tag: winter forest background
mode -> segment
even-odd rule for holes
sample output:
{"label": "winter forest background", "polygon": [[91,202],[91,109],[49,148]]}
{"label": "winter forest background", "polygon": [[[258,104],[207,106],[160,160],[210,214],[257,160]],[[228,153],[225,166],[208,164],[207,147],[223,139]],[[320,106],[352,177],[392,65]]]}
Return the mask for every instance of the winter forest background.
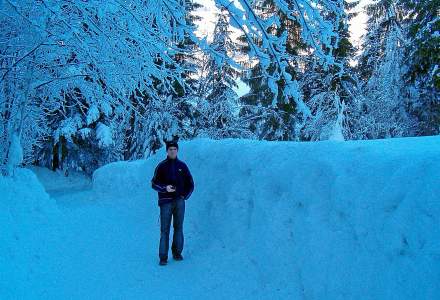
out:
{"label": "winter forest background", "polygon": [[[331,139],[348,140],[433,135],[440,134],[440,0],[390,0],[370,1],[364,10],[368,18],[366,32],[358,48],[351,42],[348,24],[358,11],[359,1],[329,0],[216,0],[215,28],[210,38],[200,37],[198,25],[204,1],[183,0],[111,1],[0,0],[0,162],[3,174],[10,174],[16,165],[31,164],[64,170],[75,169],[91,173],[100,166],[113,161],[146,158],[162,147],[163,141],[177,135],[186,140],[197,137],[295,141],[311,141]],[[237,83],[248,85],[248,92],[242,95],[237,94]]]}

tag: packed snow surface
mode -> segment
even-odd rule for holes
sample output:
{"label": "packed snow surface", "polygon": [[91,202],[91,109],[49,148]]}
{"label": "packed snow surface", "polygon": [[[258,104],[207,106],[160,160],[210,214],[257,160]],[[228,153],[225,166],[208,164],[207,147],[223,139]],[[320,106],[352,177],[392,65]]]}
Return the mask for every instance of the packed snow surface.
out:
{"label": "packed snow surface", "polygon": [[78,173],[70,173],[68,177],[42,168],[18,169],[13,177],[0,177],[0,294],[2,299],[187,299],[325,299],[440,299],[440,136],[365,141],[276,142],[230,139],[218,141],[203,138],[179,143],[178,157],[187,164],[194,178],[195,190],[187,201],[184,228],[185,242],[182,261],[173,261],[171,255],[167,266],[158,266],[159,226],[157,196],[150,183],[155,167],[166,155],[164,150],[145,160],[112,163],[96,170],[92,180]]}

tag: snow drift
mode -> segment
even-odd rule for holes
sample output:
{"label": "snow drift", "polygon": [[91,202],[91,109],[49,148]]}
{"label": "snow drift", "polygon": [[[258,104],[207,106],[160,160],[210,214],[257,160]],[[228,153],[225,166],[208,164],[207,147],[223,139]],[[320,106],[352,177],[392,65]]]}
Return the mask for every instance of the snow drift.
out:
{"label": "snow drift", "polygon": [[45,298],[47,289],[56,285],[58,274],[58,259],[60,255],[58,248],[60,241],[60,234],[58,225],[60,224],[59,213],[54,200],[49,197],[33,172],[29,170],[18,168],[15,172],[14,177],[6,177],[0,176],[0,285],[0,299],[30,299]]}
{"label": "snow drift", "polygon": [[[214,290],[217,297],[248,298],[264,298],[271,296],[276,298],[335,299],[432,299],[440,297],[440,159],[440,137],[435,137],[341,142],[326,141],[311,143],[283,142],[268,142],[230,139],[219,141],[204,139],[181,143],[178,157],[187,163],[194,177],[195,187],[193,195],[187,202],[187,212],[184,229],[186,240],[185,251],[190,258],[199,257],[186,271],[205,292]],[[123,162],[107,165],[94,173],[94,188],[101,193],[120,194],[116,199],[131,209],[145,205],[152,216],[157,216],[156,195],[149,185],[156,164],[166,156],[162,152],[147,160],[130,163]],[[131,199],[144,199],[145,203],[134,203]],[[129,196],[136,193],[146,195],[139,198]],[[157,248],[154,239],[152,247]]]}

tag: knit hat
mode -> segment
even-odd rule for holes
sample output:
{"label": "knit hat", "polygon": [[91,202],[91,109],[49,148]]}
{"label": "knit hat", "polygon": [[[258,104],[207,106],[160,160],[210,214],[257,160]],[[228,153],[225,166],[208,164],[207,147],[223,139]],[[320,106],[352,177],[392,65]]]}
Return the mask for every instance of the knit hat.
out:
{"label": "knit hat", "polygon": [[166,143],[166,149],[167,151],[169,147],[176,147],[178,150],[178,145],[177,141],[169,141],[167,142]]}
{"label": "knit hat", "polygon": [[173,135],[171,140],[169,141],[167,141],[164,137],[163,140],[166,145],[166,149],[167,151],[169,147],[176,147],[178,150],[178,143],[177,143],[179,139],[179,136],[177,135]]}

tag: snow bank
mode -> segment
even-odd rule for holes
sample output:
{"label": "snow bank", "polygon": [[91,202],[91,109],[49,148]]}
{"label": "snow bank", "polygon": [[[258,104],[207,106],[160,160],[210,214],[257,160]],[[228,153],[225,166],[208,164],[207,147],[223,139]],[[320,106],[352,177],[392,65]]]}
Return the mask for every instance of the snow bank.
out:
{"label": "snow bank", "polygon": [[[179,158],[186,162],[194,177],[195,189],[188,203],[185,224],[186,244],[184,254],[193,259],[186,275],[190,274],[194,298],[207,291],[215,297],[250,298],[274,297],[278,299],[435,299],[440,297],[440,138],[435,137],[412,138],[348,142],[328,141],[309,143],[287,142],[268,142],[232,139],[217,141],[202,139],[179,143]],[[118,205],[129,203],[132,208],[146,206],[138,200],[148,202],[149,210],[156,210],[157,193],[150,188],[150,181],[157,163],[166,157],[163,151],[145,161],[113,163],[97,170],[94,175],[94,189],[104,195],[117,194]]]}
{"label": "snow bank", "polygon": [[27,299],[44,298],[47,288],[55,284],[57,279],[57,258],[59,254],[56,249],[59,242],[58,227],[58,211],[54,202],[46,193],[44,189],[32,171],[18,168],[13,177],[6,177],[0,176],[0,261],[0,294],[2,299]]}

